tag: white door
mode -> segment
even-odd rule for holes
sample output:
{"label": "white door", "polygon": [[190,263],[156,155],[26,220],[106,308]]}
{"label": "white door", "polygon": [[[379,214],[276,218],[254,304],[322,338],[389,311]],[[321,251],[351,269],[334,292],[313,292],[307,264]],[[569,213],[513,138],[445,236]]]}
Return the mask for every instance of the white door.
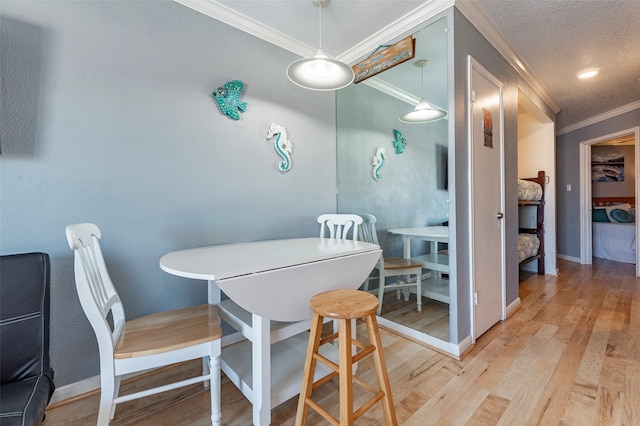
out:
{"label": "white door", "polygon": [[474,341],[503,317],[505,282],[504,250],[505,232],[503,216],[504,208],[503,101],[503,85],[469,56],[469,94],[471,114],[470,124],[471,188],[470,213],[471,245],[471,280],[473,321],[472,336]]}

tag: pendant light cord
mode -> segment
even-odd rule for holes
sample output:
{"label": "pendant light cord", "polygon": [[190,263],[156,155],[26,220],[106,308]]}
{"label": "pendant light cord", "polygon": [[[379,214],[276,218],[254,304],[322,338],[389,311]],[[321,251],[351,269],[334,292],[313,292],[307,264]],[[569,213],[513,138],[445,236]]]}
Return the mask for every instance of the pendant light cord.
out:
{"label": "pendant light cord", "polygon": [[318,3],[319,9],[319,49],[322,49],[322,23],[321,14],[322,2],[320,2]]}

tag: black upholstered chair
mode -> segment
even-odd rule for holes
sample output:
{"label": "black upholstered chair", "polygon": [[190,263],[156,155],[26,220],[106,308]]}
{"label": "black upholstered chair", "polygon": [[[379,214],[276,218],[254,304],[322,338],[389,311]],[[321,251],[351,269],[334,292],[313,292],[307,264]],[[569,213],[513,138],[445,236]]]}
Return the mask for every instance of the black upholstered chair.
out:
{"label": "black upholstered chair", "polygon": [[48,253],[28,253],[0,256],[0,374],[1,378],[0,399],[0,426],[25,425],[40,425],[44,419],[45,409],[54,391],[53,371],[50,366],[49,351],[50,263]]}

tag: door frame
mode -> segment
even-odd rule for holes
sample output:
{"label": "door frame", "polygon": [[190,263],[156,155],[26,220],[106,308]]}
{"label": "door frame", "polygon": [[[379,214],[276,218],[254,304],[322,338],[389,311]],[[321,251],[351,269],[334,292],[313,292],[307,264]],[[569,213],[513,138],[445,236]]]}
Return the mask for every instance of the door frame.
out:
{"label": "door frame", "polygon": [[[473,136],[473,71],[476,71],[492,83],[499,89],[500,131],[500,208],[504,215],[505,207],[505,177],[504,132],[504,84],[497,79],[492,74],[470,55],[468,55],[467,68],[467,104],[468,118],[467,122],[469,169],[468,179],[469,193],[469,259],[470,307],[471,335],[472,343],[476,342],[477,337],[475,327],[476,306],[474,298],[476,288],[474,278],[475,274],[474,265],[475,260],[474,245],[475,228],[474,223],[474,203],[473,182],[474,163]],[[506,305],[506,234],[505,219],[500,220],[501,238],[501,313],[500,317],[503,321],[507,318]]]}
{"label": "door frame", "polygon": [[[635,127],[592,139],[580,142],[579,148],[580,160],[580,242],[580,263],[589,265],[592,264],[592,207],[591,203],[592,195],[591,168],[591,145],[626,135],[631,134],[635,134],[635,148],[634,150],[636,174],[635,179],[635,193],[636,203],[640,196],[640,185],[638,181],[640,177],[640,150],[638,146],[640,142],[640,127]],[[636,238],[636,276],[640,278],[640,239]],[[636,236],[640,235],[640,225],[638,222],[638,215],[636,211]]]}

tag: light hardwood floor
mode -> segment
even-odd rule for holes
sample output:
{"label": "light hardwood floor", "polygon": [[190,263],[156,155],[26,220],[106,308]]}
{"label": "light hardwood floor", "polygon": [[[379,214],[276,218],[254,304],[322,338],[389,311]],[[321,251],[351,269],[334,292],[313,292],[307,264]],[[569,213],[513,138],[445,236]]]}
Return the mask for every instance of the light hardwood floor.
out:
{"label": "light hardwood floor", "polygon": [[[386,331],[381,331],[399,424],[408,425],[640,425],[640,280],[634,277],[634,266],[595,259],[594,266],[583,266],[563,261],[559,261],[560,277],[523,276],[520,286],[521,307],[509,320],[499,323],[485,334],[460,362]],[[200,384],[189,388],[119,405],[112,425],[207,425],[209,418],[209,402]],[[94,394],[69,403],[48,408],[45,426],[95,424],[98,395]],[[251,425],[251,405],[223,375],[222,405],[223,425]],[[273,410],[272,425],[293,425],[297,401],[296,396]],[[337,383],[333,380],[313,394],[323,405],[338,407]],[[382,410],[379,404],[357,421],[355,425],[382,425]],[[366,360],[360,363],[358,376],[373,382],[375,377],[371,362]],[[200,368],[199,362],[180,369],[168,370],[167,374],[181,375],[186,370]],[[313,411],[309,417],[309,425],[324,424]],[[143,384],[145,379],[122,385],[124,389]],[[366,398],[358,393],[356,405]]]}
{"label": "light hardwood floor", "polygon": [[[404,301],[403,296],[398,299],[395,289],[384,294],[382,313],[382,317],[389,320],[428,334],[444,341],[449,341],[450,335],[449,312],[449,305],[423,296],[421,312],[417,312],[415,293],[411,293],[408,301]],[[428,281],[434,281],[442,286],[448,286],[448,280],[433,277]]]}

